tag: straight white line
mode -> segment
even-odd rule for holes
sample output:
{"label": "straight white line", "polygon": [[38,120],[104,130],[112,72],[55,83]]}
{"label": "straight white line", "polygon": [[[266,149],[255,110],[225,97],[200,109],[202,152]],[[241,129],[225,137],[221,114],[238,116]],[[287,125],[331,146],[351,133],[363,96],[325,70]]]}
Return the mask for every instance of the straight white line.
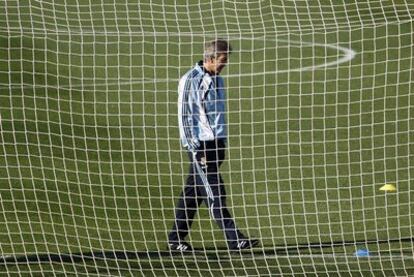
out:
{"label": "straight white line", "polygon": [[245,254],[240,256],[240,258],[244,259],[248,258],[257,259],[275,258],[279,259],[286,258],[286,259],[293,258],[308,258],[312,259],[319,258],[323,259],[327,258],[336,259],[340,258],[347,259],[364,260],[381,259],[404,260],[412,260],[414,263],[414,256],[410,255],[395,255],[379,254],[381,255],[372,254],[366,257],[358,257],[354,255],[348,254],[292,254],[282,255],[284,254],[274,255],[259,255],[255,254],[249,255],[252,253],[246,252]]}

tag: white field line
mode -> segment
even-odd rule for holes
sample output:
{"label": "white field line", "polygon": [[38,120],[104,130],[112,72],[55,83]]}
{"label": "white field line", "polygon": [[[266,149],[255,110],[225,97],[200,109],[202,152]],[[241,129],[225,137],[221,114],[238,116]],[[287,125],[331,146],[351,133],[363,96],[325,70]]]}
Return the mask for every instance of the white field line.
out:
{"label": "white field line", "polygon": [[[299,72],[312,71],[330,67],[351,61],[356,56],[356,52],[352,49],[343,47],[335,44],[309,42],[278,39],[271,39],[262,37],[260,38],[244,38],[240,36],[234,36],[227,39],[252,40],[265,40],[280,41],[289,44],[298,44],[300,48],[301,45],[315,47],[328,48],[344,53],[339,59],[315,65],[303,67],[260,72],[255,72],[232,74],[222,74],[226,78],[239,78],[255,76],[273,75],[282,73]],[[91,87],[95,88],[105,86],[127,85],[151,83],[159,83],[178,82],[178,75],[176,79],[171,79],[159,78],[153,79],[145,78],[128,81],[109,82],[99,83],[87,83],[61,86],[51,85],[23,84],[3,84],[2,87],[17,88],[31,88],[35,87],[40,88],[45,87],[59,89],[71,89]],[[163,36],[167,35],[174,36],[197,36],[204,37],[207,35],[186,33],[155,33],[149,33],[153,36]],[[85,34],[92,35],[98,34],[96,32],[88,32],[86,31],[79,34],[83,35]],[[139,35],[135,33],[131,33],[131,35]],[[115,35],[110,33],[106,35]],[[149,34],[143,33],[142,35],[147,35]]]}
{"label": "white field line", "polygon": [[[243,261],[252,260],[279,259],[341,259],[345,259],[349,262],[353,262],[357,263],[362,262],[368,262],[374,260],[391,261],[399,261],[406,260],[414,262],[414,256],[410,255],[388,255],[384,254],[378,255],[373,255],[366,257],[356,257],[355,255],[345,254],[303,254],[281,255],[246,255],[249,253],[244,253],[244,255],[232,255],[218,256],[218,259],[223,260],[229,261],[234,260],[245,260]],[[210,259],[204,254],[199,253],[189,256],[184,256],[190,258],[205,259]],[[25,261],[24,264],[30,264],[49,263],[49,261]],[[13,256],[8,255],[0,256],[0,259],[7,259]],[[174,256],[164,256],[166,257],[161,257],[161,259],[174,259]],[[100,261],[107,260],[112,260],[112,258],[99,258]],[[310,264],[303,261],[302,262],[305,266]],[[176,256],[182,258],[183,256]]]}
{"label": "white field line", "polygon": [[350,254],[291,254],[285,255],[281,254],[279,255],[275,255],[251,255],[229,256],[226,258],[233,259],[266,259],[270,258],[285,259],[299,259],[303,258],[314,259],[327,259],[325,258],[334,259],[346,259],[350,260],[352,259],[356,261],[381,260],[410,260],[414,262],[414,255],[404,255],[382,254],[378,255],[374,254],[366,257],[358,257],[354,255]]}

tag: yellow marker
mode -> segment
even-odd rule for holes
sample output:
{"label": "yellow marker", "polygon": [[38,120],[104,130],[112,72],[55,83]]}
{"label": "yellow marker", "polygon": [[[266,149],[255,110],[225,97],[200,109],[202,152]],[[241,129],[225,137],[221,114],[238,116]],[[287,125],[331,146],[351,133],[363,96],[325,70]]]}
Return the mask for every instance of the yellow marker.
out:
{"label": "yellow marker", "polygon": [[387,192],[391,192],[396,191],[396,189],[395,185],[391,184],[386,184],[382,186],[379,190]]}

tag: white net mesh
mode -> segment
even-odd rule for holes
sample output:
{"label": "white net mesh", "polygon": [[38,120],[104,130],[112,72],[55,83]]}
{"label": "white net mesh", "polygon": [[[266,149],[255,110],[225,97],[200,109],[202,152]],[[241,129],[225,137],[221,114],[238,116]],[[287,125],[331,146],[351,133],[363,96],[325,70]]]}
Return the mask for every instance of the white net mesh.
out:
{"label": "white net mesh", "polygon": [[[0,208],[0,270],[8,274],[42,274],[184,276],[209,275],[343,275],[414,275],[413,224],[413,131],[413,4],[409,1],[356,1],[336,5],[328,1],[124,1],[7,0],[0,3]],[[184,255],[172,255],[166,251],[167,235],[172,225],[175,205],[186,178],[188,167],[186,152],[180,147],[177,115],[178,79],[202,57],[204,42],[217,37],[228,39],[234,48],[228,65],[223,72],[227,94],[228,147],[226,160],[221,171],[226,184],[228,206],[241,230],[250,236],[259,238],[262,246],[236,255],[229,252],[222,232],[211,219],[205,206],[201,207],[187,239],[198,251]],[[387,183],[396,186],[396,191],[387,193],[378,189]]]}

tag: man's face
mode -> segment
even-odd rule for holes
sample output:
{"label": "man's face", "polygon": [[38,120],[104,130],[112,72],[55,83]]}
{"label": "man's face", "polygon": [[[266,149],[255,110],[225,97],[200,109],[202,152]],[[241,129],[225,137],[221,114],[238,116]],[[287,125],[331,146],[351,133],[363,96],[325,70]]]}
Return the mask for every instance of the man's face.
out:
{"label": "man's face", "polygon": [[222,53],[224,54],[219,54],[215,59],[211,59],[209,62],[208,70],[217,75],[219,75],[222,70],[226,65],[228,61],[228,54],[226,53]]}

